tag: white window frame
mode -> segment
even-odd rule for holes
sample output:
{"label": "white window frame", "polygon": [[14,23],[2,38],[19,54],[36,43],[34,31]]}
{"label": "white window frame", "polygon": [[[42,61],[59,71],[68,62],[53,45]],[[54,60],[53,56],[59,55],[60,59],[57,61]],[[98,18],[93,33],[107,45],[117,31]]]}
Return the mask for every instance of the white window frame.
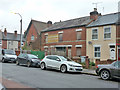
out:
{"label": "white window frame", "polygon": [[[101,45],[94,45],[94,58],[99,59],[101,58]],[[95,57],[95,53],[97,52],[98,54],[100,52],[100,57]],[[100,51],[96,51],[95,50],[96,47],[99,47],[100,49]]]}
{"label": "white window frame", "polygon": [[[110,40],[111,38],[111,26],[105,26],[104,29],[104,40]],[[107,28],[110,28],[110,32],[109,32],[105,33],[105,29]],[[105,38],[105,34],[109,34],[110,33],[110,38]]]}
{"label": "white window frame", "polygon": [[[92,40],[98,40],[98,28],[92,28]],[[97,35],[97,39],[93,39],[93,30],[97,30],[97,33],[94,35]]]}
{"label": "white window frame", "polygon": [[33,34],[31,37],[32,42],[35,38],[35,36]]}

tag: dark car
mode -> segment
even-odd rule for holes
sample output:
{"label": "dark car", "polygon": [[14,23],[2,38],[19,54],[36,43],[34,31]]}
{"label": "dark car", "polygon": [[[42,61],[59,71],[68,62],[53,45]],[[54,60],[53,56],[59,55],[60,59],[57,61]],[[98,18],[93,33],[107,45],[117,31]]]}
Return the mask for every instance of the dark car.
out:
{"label": "dark car", "polygon": [[37,56],[31,54],[21,53],[17,58],[16,65],[22,65],[20,64],[25,65],[29,66],[27,67],[34,66],[39,67],[40,65],[40,61]]}
{"label": "dark car", "polygon": [[103,80],[107,80],[113,78],[120,78],[120,61],[116,61],[111,64],[105,65],[98,65],[96,71],[96,72]]}

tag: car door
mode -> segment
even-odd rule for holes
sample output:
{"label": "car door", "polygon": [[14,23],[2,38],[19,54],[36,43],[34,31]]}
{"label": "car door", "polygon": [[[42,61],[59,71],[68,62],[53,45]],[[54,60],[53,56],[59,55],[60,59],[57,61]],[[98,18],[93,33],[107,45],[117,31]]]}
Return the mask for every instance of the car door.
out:
{"label": "car door", "polygon": [[27,64],[27,54],[23,54],[22,63],[23,64]]}
{"label": "car door", "polygon": [[20,54],[17,58],[17,60],[21,65],[22,61],[23,54]]}
{"label": "car door", "polygon": [[112,72],[111,72],[113,76],[118,76],[116,77],[120,76],[119,74],[120,72],[120,67],[118,65],[118,61],[116,61],[113,65],[113,67],[111,69]]}
{"label": "car door", "polygon": [[61,60],[58,58],[60,57],[54,56],[52,58],[53,62],[52,60],[51,65],[54,69],[59,69],[59,68],[61,64]]}
{"label": "car door", "polygon": [[53,59],[52,56],[48,56],[45,58],[45,62],[48,68],[52,68],[52,63]]}

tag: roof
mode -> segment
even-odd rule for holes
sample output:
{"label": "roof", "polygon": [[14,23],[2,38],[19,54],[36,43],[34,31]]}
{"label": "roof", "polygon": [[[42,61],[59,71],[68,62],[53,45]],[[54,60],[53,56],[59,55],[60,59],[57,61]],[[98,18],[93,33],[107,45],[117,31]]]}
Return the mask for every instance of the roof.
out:
{"label": "roof", "polygon": [[35,20],[31,20],[26,32],[25,33],[24,37],[26,37],[28,32],[29,32],[29,30],[32,24],[33,24],[38,34],[40,34],[41,30],[45,30],[43,29],[47,28],[48,23],[47,25],[47,23]]}
{"label": "roof", "polygon": [[112,14],[108,14],[101,16],[99,16],[98,19],[89,24],[87,27],[94,27],[98,26],[109,25],[116,24],[116,23],[118,20],[118,13],[110,13]]}
{"label": "roof", "polygon": [[[5,40],[18,41],[20,41],[20,34],[17,34],[17,38],[14,34],[15,33],[7,33],[7,36],[4,35],[4,32],[2,32],[2,39]],[[22,38],[22,41],[25,41],[25,38]],[[22,34],[22,36],[23,36],[23,35]]]}
{"label": "roof", "polygon": [[69,28],[82,26],[86,25],[91,21],[89,16],[85,16],[87,17],[82,17],[78,18],[65,21],[59,22],[54,23],[52,26],[41,31],[43,32],[52,31],[53,30],[57,30]]}

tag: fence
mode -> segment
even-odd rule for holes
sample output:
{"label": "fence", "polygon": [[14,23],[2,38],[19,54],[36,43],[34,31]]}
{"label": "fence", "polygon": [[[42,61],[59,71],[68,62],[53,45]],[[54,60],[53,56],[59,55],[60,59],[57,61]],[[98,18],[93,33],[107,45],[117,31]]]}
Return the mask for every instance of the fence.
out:
{"label": "fence", "polygon": [[36,55],[40,60],[44,58],[45,54],[43,51],[32,51],[31,49],[31,54]]}

